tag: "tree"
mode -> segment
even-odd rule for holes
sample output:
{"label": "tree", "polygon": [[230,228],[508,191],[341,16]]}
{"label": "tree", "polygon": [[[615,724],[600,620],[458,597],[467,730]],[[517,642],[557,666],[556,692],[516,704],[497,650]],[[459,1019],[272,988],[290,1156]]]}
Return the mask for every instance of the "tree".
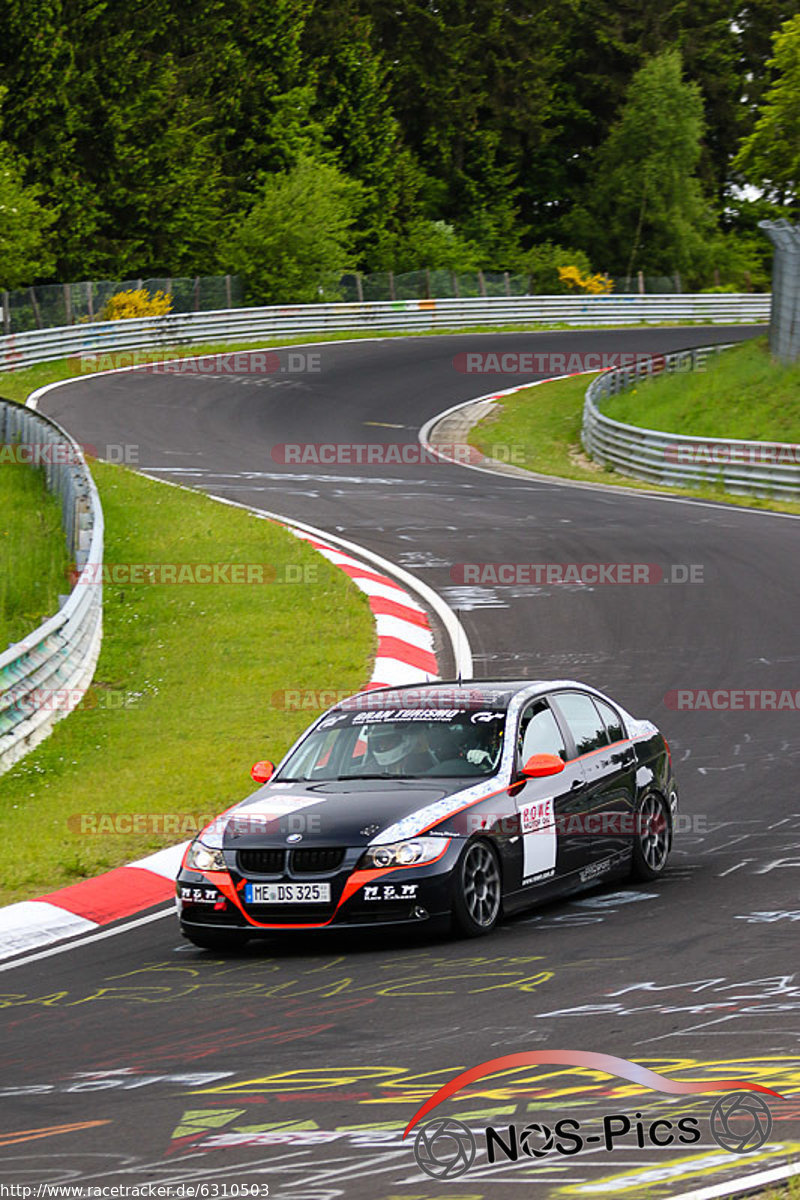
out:
{"label": "tree", "polygon": [[442,220],[418,219],[410,224],[400,250],[403,269],[407,271],[428,268],[449,270],[463,273],[477,270],[478,260],[476,248],[460,235],[453,226]]}
{"label": "tree", "polygon": [[409,269],[402,256],[409,225],[423,216],[421,194],[424,178],[414,156],[404,144],[403,135],[388,96],[388,68],[374,42],[371,20],[357,13],[353,0],[330,0],[324,5],[317,5],[309,19],[304,40],[305,54],[315,63],[316,87],[313,115],[324,131],[324,143],[342,171],[362,184],[363,194],[355,246],[360,266],[369,271]]}
{"label": "tree", "polygon": [[547,131],[560,34],[560,0],[539,0],[533,5],[524,0],[402,0],[389,4],[383,0],[361,0],[361,7],[370,12],[374,40],[389,68],[387,74],[388,97],[406,143],[423,173],[422,199],[425,217],[445,220],[492,254],[506,258],[514,252],[526,221],[527,190],[521,185],[536,173],[536,154],[554,131]]}
{"label": "tree", "polygon": [[753,133],[744,140],[733,165],[753,183],[763,186],[771,199],[793,207],[796,212],[800,207],[800,14],[784,23],[774,37],[774,56],[768,63],[775,76],[768,89]]}
{"label": "tree", "polygon": [[585,206],[576,209],[571,218],[572,238],[589,250],[593,262],[612,273],[631,275],[637,268],[651,274],[671,274],[677,270],[689,275],[702,269],[706,256],[706,241],[716,227],[696,174],[704,128],[702,100],[697,85],[683,81],[681,55],[673,49],[648,60],[632,79],[622,113],[598,153]]}
{"label": "tree", "polygon": [[221,258],[226,266],[243,277],[249,300],[262,303],[310,302],[337,298],[336,288],[340,277],[350,266],[354,224],[362,194],[359,185],[348,179],[333,165],[302,155],[293,169],[265,177],[257,202],[245,219],[234,228],[222,250]]}
{"label": "tree", "polygon": [[[23,164],[5,142],[0,142],[0,289],[12,289],[32,282],[36,276],[45,273],[52,268],[52,255],[47,241],[50,228],[56,218],[56,213],[42,206],[40,202],[40,190],[34,186],[25,186],[23,182]],[[4,94],[0,88],[0,102]]]}

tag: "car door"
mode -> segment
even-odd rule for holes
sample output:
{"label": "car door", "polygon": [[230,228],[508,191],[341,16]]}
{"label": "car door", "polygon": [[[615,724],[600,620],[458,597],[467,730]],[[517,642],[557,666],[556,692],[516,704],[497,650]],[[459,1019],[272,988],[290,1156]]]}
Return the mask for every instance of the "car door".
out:
{"label": "car door", "polygon": [[551,754],[561,758],[565,765],[562,772],[548,777],[524,780],[515,795],[521,839],[520,872],[520,887],[524,889],[552,882],[557,885],[558,880],[579,868],[580,840],[563,832],[572,814],[580,811],[585,801],[585,776],[581,763],[577,761],[565,730],[547,700],[539,697],[521,711],[517,733],[517,770],[534,754]]}
{"label": "car door", "polygon": [[601,873],[601,866],[609,860],[617,862],[630,848],[631,818],[635,797],[635,751],[627,738],[622,719],[609,704],[586,693],[571,690],[557,692],[552,696],[553,705],[568,728],[585,781],[582,811],[584,815],[578,854],[584,876],[588,878],[587,871]]}

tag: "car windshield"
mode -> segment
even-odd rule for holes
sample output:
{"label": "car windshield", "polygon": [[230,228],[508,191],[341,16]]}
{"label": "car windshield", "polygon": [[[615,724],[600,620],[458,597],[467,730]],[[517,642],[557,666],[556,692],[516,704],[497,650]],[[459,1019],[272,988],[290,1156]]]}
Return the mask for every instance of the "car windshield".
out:
{"label": "car windshield", "polygon": [[491,775],[497,770],[502,752],[505,712],[498,710],[442,709],[388,710],[335,713],[324,719],[304,740],[291,756],[276,778],[281,781],[319,781],[415,778],[443,776],[481,777]]}

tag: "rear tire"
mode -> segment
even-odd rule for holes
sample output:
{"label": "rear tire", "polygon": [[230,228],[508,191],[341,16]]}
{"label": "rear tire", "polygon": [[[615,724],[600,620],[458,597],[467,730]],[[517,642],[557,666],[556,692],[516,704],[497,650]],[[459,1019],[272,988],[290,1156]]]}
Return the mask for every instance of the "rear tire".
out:
{"label": "rear tire", "polygon": [[457,865],[452,910],[452,924],[456,933],[465,937],[477,937],[490,933],[496,925],[501,910],[502,888],[500,868],[496,852],[489,842],[477,839],[467,845]]}
{"label": "rear tire", "polygon": [[636,830],[634,836],[631,875],[635,880],[653,880],[661,876],[666,868],[672,843],[673,830],[671,809],[664,797],[657,793],[649,793],[643,798],[636,811]]}
{"label": "rear tire", "polygon": [[247,935],[242,933],[211,930],[194,930],[182,929],[182,933],[192,944],[201,949],[219,952],[234,952],[242,949],[248,941]]}

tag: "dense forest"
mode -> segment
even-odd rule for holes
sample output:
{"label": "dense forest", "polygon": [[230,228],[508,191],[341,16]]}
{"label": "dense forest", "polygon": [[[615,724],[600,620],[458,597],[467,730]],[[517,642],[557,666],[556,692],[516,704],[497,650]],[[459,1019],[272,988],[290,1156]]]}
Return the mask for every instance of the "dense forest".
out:
{"label": "dense forest", "polygon": [[0,20],[0,288],[46,281],[238,272],[255,300],[313,297],[344,270],[485,269],[538,272],[565,246],[581,269],[682,275],[689,285],[741,286],[764,275],[771,251],[756,222],[779,215],[797,219],[800,181],[800,9],[786,0],[127,0],[3,0]]}

